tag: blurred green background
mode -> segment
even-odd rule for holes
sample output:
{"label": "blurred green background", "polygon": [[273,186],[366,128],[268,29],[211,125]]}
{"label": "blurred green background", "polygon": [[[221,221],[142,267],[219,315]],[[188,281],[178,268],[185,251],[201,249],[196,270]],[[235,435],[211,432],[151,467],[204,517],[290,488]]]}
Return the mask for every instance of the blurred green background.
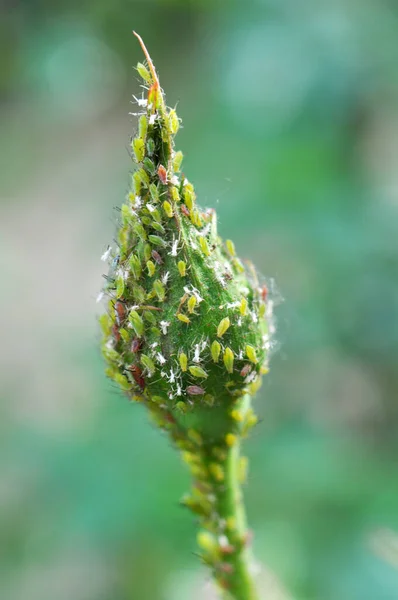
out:
{"label": "blurred green background", "polygon": [[283,301],[277,311],[278,333],[270,372],[256,402],[262,421],[246,447],[252,465],[246,494],[259,570],[258,578],[263,600],[398,600],[398,592],[398,44],[398,5],[393,0],[250,0],[246,1],[98,0],[4,0],[0,15],[1,280],[0,535],[0,596],[1,600],[202,600],[213,598],[207,574],[195,556],[195,524],[177,503],[188,484],[188,476],[168,441],[150,426],[141,406],[131,406],[105,378],[98,343],[96,295],[102,284],[103,263],[98,259],[115,233],[115,210],[125,197],[131,165],[127,149],[135,125],[130,100],[140,92],[133,66],[143,57],[131,29],[143,35],[156,64],[170,104],[177,107],[185,125],[177,140],[185,155],[185,172],[196,185],[200,203],[218,209],[221,235],[234,239],[240,254],[252,258],[266,277],[273,277]]}

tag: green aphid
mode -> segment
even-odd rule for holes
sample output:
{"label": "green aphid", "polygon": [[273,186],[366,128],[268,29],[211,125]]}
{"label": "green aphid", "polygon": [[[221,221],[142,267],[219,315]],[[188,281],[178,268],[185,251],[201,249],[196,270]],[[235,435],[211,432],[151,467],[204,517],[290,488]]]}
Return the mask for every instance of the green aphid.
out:
{"label": "green aphid", "polygon": [[197,304],[197,300],[195,296],[191,296],[189,299],[187,304],[188,308],[188,312],[192,314],[194,312],[196,304]]}
{"label": "green aphid", "polygon": [[148,126],[148,121],[146,116],[145,115],[141,115],[139,121],[139,137],[145,140],[147,134]]}
{"label": "green aphid", "polygon": [[153,261],[152,260],[148,260],[146,263],[146,264],[148,271],[149,276],[151,277],[154,275],[156,268],[156,267]]}
{"label": "green aphid", "polygon": [[183,260],[179,261],[177,265],[179,273],[181,277],[185,277],[186,275],[186,264]]}
{"label": "green aphid", "polygon": [[187,355],[183,352],[182,351],[179,355],[179,361],[182,371],[185,372],[187,371],[188,360]]}
{"label": "green aphid", "polygon": [[183,153],[180,151],[176,151],[173,157],[173,168],[174,172],[176,172],[180,171],[181,166],[183,159]]}
{"label": "green aphid", "polygon": [[131,389],[131,384],[125,375],[124,375],[120,373],[115,373],[113,380],[120,385],[121,388],[126,391]]}
{"label": "green aphid", "polygon": [[121,207],[121,218],[123,225],[127,225],[132,222],[133,216],[131,210],[131,208],[127,204],[123,204]]}
{"label": "green aphid", "polygon": [[118,365],[120,361],[120,355],[117,351],[112,348],[110,348],[106,345],[103,345],[101,349],[103,355],[106,360],[110,363],[116,365]]}
{"label": "green aphid", "polygon": [[143,168],[139,168],[134,174],[141,182],[144,187],[148,188],[150,183],[148,174],[146,172]]}
{"label": "green aphid", "polygon": [[153,245],[160,247],[164,247],[166,246],[166,242],[163,239],[156,235],[150,235],[149,234],[148,239]]}
{"label": "green aphid", "polygon": [[149,227],[151,225],[152,221],[152,219],[148,216],[142,216],[141,219],[142,223],[147,227]]}
{"label": "green aphid", "polygon": [[206,378],[209,376],[208,375],[205,370],[200,367],[196,366],[190,366],[189,369],[190,373],[196,378]]}
{"label": "green aphid", "polygon": [[146,263],[151,257],[152,248],[151,248],[150,244],[146,243],[144,246],[144,259]]}
{"label": "green aphid", "polygon": [[132,287],[132,294],[133,298],[136,303],[141,304],[145,301],[146,297],[146,293],[142,286],[140,285],[134,284]]}
{"label": "green aphid", "polygon": [[224,335],[230,326],[230,321],[229,317],[224,317],[220,322],[217,328],[217,336],[220,338]]}
{"label": "green aphid", "polygon": [[158,209],[156,209],[151,212],[152,219],[153,218],[157,223],[161,224],[162,220],[161,214],[160,213]]}
{"label": "green aphid", "polygon": [[151,75],[148,69],[142,63],[138,62],[136,68],[138,72],[141,77],[147,84],[151,84],[152,80]]}
{"label": "green aphid", "polygon": [[143,166],[149,173],[152,178],[155,174],[155,166],[153,162],[150,158],[146,157],[145,157],[143,161]]}
{"label": "green aphid", "polygon": [[155,326],[157,323],[157,321],[155,315],[152,311],[144,311],[143,314],[144,319],[150,323],[150,324]]}
{"label": "green aphid", "polygon": [[151,221],[151,226],[152,228],[160,233],[165,233],[165,230],[163,226],[159,223],[155,221]]}
{"label": "green aphid", "polygon": [[147,235],[145,229],[141,223],[137,221],[135,221],[132,226],[134,231],[139,238],[143,241],[146,241],[147,237]]}
{"label": "green aphid", "polygon": [[103,313],[99,318],[99,321],[102,332],[105,337],[109,337],[111,333],[112,324],[113,324],[112,320],[107,313]]}
{"label": "green aphid", "polygon": [[215,363],[218,363],[221,350],[221,346],[219,342],[216,340],[212,342],[211,349],[211,354],[212,358]]}
{"label": "green aphid", "polygon": [[168,117],[168,128],[171,134],[174,135],[178,132],[179,126],[179,120],[176,112],[174,109],[170,109]]}
{"label": "green aphid", "polygon": [[142,271],[140,258],[134,254],[133,253],[130,257],[129,262],[132,274],[133,274],[134,279],[139,279],[141,276]]}
{"label": "green aphid", "polygon": [[136,310],[132,310],[129,315],[129,320],[135,332],[138,337],[142,337],[142,336],[144,332],[144,323],[142,318],[138,313]]}
{"label": "green aphid", "polygon": [[123,295],[125,288],[125,281],[123,275],[121,275],[121,274],[117,276],[116,281],[116,296],[117,298],[121,298]]}
{"label": "green aphid", "polygon": [[173,216],[173,210],[171,205],[168,201],[164,201],[163,204],[163,208],[167,216],[167,217],[172,218]]}
{"label": "green aphid", "polygon": [[226,240],[225,244],[228,251],[231,256],[234,257],[236,254],[234,242],[231,240]]}
{"label": "green aphid", "polygon": [[196,196],[192,184],[188,183],[189,184],[184,185],[183,191],[183,195],[184,201],[189,210],[192,210],[193,208]]}
{"label": "green aphid", "polygon": [[169,188],[171,196],[171,199],[176,203],[180,202],[180,198],[178,190],[175,186],[173,186]]}
{"label": "green aphid", "polygon": [[247,358],[254,364],[257,364],[258,361],[255,348],[254,347],[250,345],[246,345],[246,347],[245,349]]}
{"label": "green aphid", "polygon": [[234,358],[233,350],[232,352],[231,348],[227,347],[224,352],[223,359],[224,364],[228,372],[228,373],[232,374],[233,372]]}
{"label": "green aphid", "polygon": [[125,343],[128,343],[130,339],[130,335],[128,331],[126,329],[122,328],[120,328],[119,331],[121,337]]}
{"label": "green aphid", "polygon": [[161,337],[161,332],[159,328],[157,327],[151,327],[150,332],[151,330],[152,335],[154,335],[156,337]]}
{"label": "green aphid", "polygon": [[151,138],[149,138],[147,142],[147,152],[149,157],[153,156],[153,155],[155,151],[155,143],[153,139]]}
{"label": "green aphid", "polygon": [[158,279],[159,280],[155,280],[153,284],[153,288],[160,302],[163,302],[165,298],[165,290],[164,286],[160,280]]}
{"label": "green aphid", "polygon": [[202,251],[205,256],[209,256],[210,254],[210,250],[207,241],[205,237],[200,236],[199,239],[199,243]]}
{"label": "green aphid", "polygon": [[150,194],[153,202],[159,202],[159,193],[156,184],[152,183],[151,183],[149,187]]}
{"label": "green aphid", "polygon": [[132,142],[132,147],[137,163],[141,163],[144,158],[145,154],[145,144],[144,140],[140,137],[136,138],[134,138]]}
{"label": "green aphid", "polygon": [[149,357],[145,354],[141,354],[140,358],[141,362],[148,371],[149,376],[152,376],[156,369],[155,365],[151,358]]}

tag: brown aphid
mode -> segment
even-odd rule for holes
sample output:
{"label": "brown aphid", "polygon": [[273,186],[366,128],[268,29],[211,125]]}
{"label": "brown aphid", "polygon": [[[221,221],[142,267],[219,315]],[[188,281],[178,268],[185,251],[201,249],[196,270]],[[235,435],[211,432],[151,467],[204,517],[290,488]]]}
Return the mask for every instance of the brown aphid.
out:
{"label": "brown aphid", "polygon": [[139,338],[135,338],[132,340],[131,347],[131,352],[133,353],[138,353],[141,347],[141,341]]}
{"label": "brown aphid", "polygon": [[220,547],[221,553],[226,555],[230,555],[234,553],[235,551],[235,547],[230,544],[225,544]]}
{"label": "brown aphid", "polygon": [[135,381],[139,387],[143,390],[145,389],[145,381],[143,377],[142,376],[142,372],[140,368],[136,365],[133,364],[128,367],[128,369],[132,374]]}
{"label": "brown aphid", "polygon": [[260,288],[260,292],[263,303],[264,302],[266,301],[268,293],[268,289],[266,285],[264,285]]}
{"label": "brown aphid", "polygon": [[195,385],[189,385],[191,386],[187,386],[186,390],[189,395],[201,395],[205,394],[205,390],[199,386]]}
{"label": "brown aphid", "polygon": [[163,165],[159,165],[157,173],[162,184],[166,185],[167,183],[167,172],[164,166]]}
{"label": "brown aphid", "polygon": [[114,306],[116,319],[118,326],[120,326],[125,318],[126,316],[126,310],[125,306],[122,302],[118,301],[116,301]]}
{"label": "brown aphid", "polygon": [[153,249],[151,253],[152,257],[158,265],[162,265],[163,264],[163,260],[159,253],[155,250],[154,251]]}
{"label": "brown aphid", "polygon": [[190,216],[190,212],[188,208],[185,204],[182,203],[181,206],[181,211],[184,215],[188,217]]}
{"label": "brown aphid", "polygon": [[175,422],[176,422],[174,418],[171,414],[167,412],[167,413],[164,414],[164,417],[167,422],[171,424],[175,424]]}
{"label": "brown aphid", "polygon": [[217,566],[219,571],[220,571],[226,574],[232,574],[234,570],[234,566],[228,563],[219,563]]}
{"label": "brown aphid", "polygon": [[241,377],[245,377],[251,372],[252,368],[253,367],[249,364],[246,364],[242,369],[240,372]]}
{"label": "brown aphid", "polygon": [[112,331],[115,342],[117,343],[119,342],[121,338],[119,330],[118,325],[115,323],[112,328]]}

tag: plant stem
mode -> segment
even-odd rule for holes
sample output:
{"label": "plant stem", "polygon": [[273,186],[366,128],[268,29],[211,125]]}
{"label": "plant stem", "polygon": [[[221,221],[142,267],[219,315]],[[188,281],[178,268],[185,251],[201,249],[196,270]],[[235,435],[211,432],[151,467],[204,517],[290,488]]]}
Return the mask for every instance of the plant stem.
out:
{"label": "plant stem", "polygon": [[[229,450],[224,464],[225,474],[224,484],[217,489],[217,501],[219,517],[232,525],[229,538],[236,551],[225,557],[225,562],[230,565],[231,573],[227,576],[228,588],[225,596],[237,600],[259,600],[250,571],[250,550],[247,546],[249,537],[244,503],[240,480],[240,444],[239,439]],[[251,398],[247,395],[241,400],[241,411],[246,412],[250,407]]]}

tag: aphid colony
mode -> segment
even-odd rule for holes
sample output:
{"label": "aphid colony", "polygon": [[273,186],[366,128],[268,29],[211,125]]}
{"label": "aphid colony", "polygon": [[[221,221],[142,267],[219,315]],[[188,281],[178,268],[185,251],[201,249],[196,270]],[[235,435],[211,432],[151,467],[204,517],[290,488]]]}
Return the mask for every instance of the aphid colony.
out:
{"label": "aphid colony", "polygon": [[[197,204],[194,188],[181,171],[183,154],[174,150],[174,137],[181,123],[174,109],[167,108],[152,64],[148,56],[149,70],[140,63],[137,68],[147,91],[146,98],[138,99],[139,115],[137,135],[131,141],[132,157],[138,166],[132,175],[130,191],[121,209],[116,249],[106,249],[102,259],[110,264],[103,292],[107,298],[107,312],[100,317],[103,334],[102,352],[108,364],[107,375],[120,386],[130,398],[145,403],[157,425],[169,432],[174,441],[182,450],[196,481],[193,494],[183,502],[208,521],[213,519],[214,536],[223,536],[223,543],[209,551],[218,565],[225,564],[223,557],[243,543],[234,533],[233,523],[218,524],[212,486],[221,485],[224,478],[223,463],[228,448],[257,421],[253,412],[238,408],[238,401],[246,392],[253,394],[260,384],[261,374],[267,372],[267,357],[272,326],[272,306],[265,289],[259,285],[253,266],[245,267],[236,255],[234,244],[230,240],[224,244],[217,234],[215,210],[202,211]],[[221,580],[228,575],[220,570]]]}

